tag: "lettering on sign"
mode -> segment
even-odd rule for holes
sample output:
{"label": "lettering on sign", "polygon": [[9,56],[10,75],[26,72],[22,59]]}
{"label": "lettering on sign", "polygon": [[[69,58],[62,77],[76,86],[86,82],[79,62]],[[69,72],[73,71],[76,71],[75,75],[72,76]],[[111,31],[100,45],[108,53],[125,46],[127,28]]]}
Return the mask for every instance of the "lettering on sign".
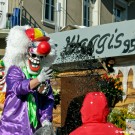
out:
{"label": "lettering on sign", "polygon": [[63,49],[63,50],[60,54],[60,55],[62,58],[69,57],[72,55],[76,55],[76,57],[93,57],[94,53],[98,55],[100,55],[104,53],[105,49],[105,47],[107,47],[107,51],[118,49],[122,47],[123,49],[121,53],[125,54],[126,53],[130,53],[134,51],[135,51],[135,39],[124,39],[124,33],[119,33],[117,28],[116,28],[113,34],[107,33],[103,35],[99,34],[94,35],[91,39],[85,38],[80,40],[80,34],[71,36],[67,36],[66,39],[66,45]]}

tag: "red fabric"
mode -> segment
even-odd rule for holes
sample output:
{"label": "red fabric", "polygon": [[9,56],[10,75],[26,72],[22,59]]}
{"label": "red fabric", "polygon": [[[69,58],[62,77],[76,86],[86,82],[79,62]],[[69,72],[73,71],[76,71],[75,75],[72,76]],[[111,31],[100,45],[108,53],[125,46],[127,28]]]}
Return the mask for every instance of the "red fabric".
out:
{"label": "red fabric", "polygon": [[122,130],[118,128],[114,125],[110,123],[107,122],[107,116],[109,112],[109,107],[108,109],[107,101],[105,95],[101,92],[91,92],[87,94],[85,98],[81,109],[82,121],[83,125],[78,128],[69,134],[72,135],[125,135],[122,132]]}

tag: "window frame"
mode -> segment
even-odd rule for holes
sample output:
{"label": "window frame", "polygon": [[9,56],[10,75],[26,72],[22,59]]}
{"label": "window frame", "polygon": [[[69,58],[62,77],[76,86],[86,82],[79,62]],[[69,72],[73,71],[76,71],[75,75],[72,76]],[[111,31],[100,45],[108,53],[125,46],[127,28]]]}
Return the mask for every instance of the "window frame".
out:
{"label": "window frame", "polygon": [[[114,15],[114,20],[115,22],[119,22],[122,21],[127,20],[127,15],[128,9],[127,11],[128,5],[128,3],[124,0],[117,0],[116,2],[115,0],[115,3],[114,12],[115,10]],[[117,10],[120,10],[120,14],[121,14],[119,18],[117,15]]]}
{"label": "window frame", "polygon": [[[46,26],[51,28],[55,28],[55,5],[57,1],[58,0],[54,0],[54,3],[53,5],[50,4],[53,0],[49,0],[49,12],[48,15],[49,17],[47,20],[45,17],[46,4],[46,0],[43,0],[42,3],[43,3],[42,6],[42,18],[41,22]],[[49,14],[49,13],[53,12],[51,10],[52,5],[54,7],[53,14],[54,19],[52,22],[51,17],[52,14]]]}
{"label": "window frame", "polygon": [[[56,9],[54,9],[54,21],[50,21],[46,19],[45,18],[45,5],[44,7],[46,0],[42,0],[42,20],[41,21],[43,25],[50,28],[55,29],[56,17],[55,19],[56,15]],[[56,2],[60,2],[61,3],[61,7],[60,16],[61,16],[60,27],[64,27],[66,24],[66,6],[67,0],[62,1],[64,0],[54,0],[54,6],[56,6]]]}
{"label": "window frame", "polygon": [[[90,0],[83,0],[83,6],[82,4],[83,10],[82,9],[83,14],[82,12],[83,16],[82,21],[84,26],[85,26],[89,27],[90,25]],[[85,13],[86,11],[86,15]],[[86,22],[85,23],[85,21],[86,21]]]}
{"label": "window frame", "polygon": [[[117,6],[116,8],[115,6],[115,20],[116,22],[121,21],[122,21],[122,11],[123,13],[122,9]],[[119,9],[120,13],[120,16],[117,15]]]}

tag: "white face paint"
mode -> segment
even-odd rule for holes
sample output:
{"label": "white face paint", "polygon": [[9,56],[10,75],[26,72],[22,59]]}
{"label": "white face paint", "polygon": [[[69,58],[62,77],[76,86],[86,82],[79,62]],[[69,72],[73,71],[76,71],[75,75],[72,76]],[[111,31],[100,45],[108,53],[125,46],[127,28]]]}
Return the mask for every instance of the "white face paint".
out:
{"label": "white face paint", "polygon": [[46,57],[49,53],[51,49],[51,48],[49,43],[45,41],[40,41],[42,42],[32,42],[32,43],[28,50],[27,58],[26,63],[27,69],[30,74],[38,74],[41,69],[41,63],[42,59]]}
{"label": "white face paint", "polygon": [[28,55],[26,62],[27,69],[30,74],[38,74],[41,68],[41,62],[43,58],[43,56],[40,56],[36,54],[29,52]]}

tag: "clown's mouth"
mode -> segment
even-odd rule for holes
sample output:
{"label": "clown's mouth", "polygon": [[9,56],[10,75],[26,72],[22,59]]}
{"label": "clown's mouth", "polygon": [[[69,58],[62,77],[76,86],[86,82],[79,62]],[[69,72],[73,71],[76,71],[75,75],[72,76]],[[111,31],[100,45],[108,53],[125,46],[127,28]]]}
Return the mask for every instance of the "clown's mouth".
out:
{"label": "clown's mouth", "polygon": [[40,69],[40,62],[43,57],[44,56],[39,56],[35,54],[29,53],[28,61],[30,69],[35,72],[38,72]]}

